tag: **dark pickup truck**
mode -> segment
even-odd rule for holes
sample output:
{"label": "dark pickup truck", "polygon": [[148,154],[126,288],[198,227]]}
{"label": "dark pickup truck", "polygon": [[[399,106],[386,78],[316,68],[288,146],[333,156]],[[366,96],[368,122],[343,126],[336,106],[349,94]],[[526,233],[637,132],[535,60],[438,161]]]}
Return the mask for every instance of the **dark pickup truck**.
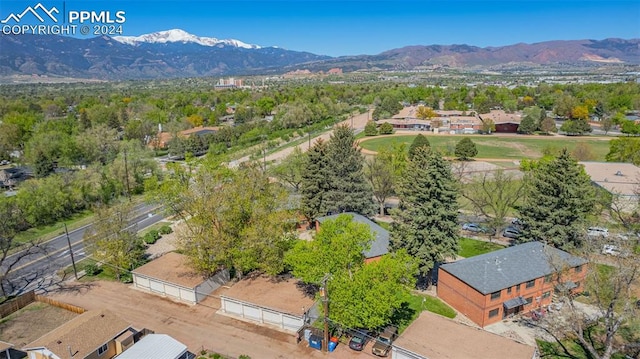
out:
{"label": "dark pickup truck", "polygon": [[375,342],[372,349],[372,353],[378,356],[384,357],[388,356],[391,346],[393,342],[396,338],[398,332],[396,326],[387,326],[384,330],[378,337]]}

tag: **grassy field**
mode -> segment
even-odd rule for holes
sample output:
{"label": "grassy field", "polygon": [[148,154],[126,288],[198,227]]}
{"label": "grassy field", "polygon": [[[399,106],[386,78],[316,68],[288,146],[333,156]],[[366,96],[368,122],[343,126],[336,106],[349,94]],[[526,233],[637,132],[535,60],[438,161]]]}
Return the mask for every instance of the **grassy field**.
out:
{"label": "grassy field", "polygon": [[[544,148],[553,148],[560,149],[566,146],[571,152],[579,142],[590,145],[595,161],[604,161],[606,155],[609,151],[609,139],[582,137],[558,137],[554,136],[526,137],[502,137],[486,135],[469,135],[474,142],[478,150],[477,158],[514,159],[541,157]],[[401,135],[390,137],[368,138],[361,140],[360,146],[365,149],[378,152],[381,148],[390,148],[395,143],[404,143],[409,146],[416,135]],[[458,135],[453,136],[443,135],[427,135],[432,147],[452,153],[457,142],[464,136]]]}
{"label": "grassy field", "polygon": [[85,211],[75,214],[71,218],[50,225],[35,227],[19,233],[16,236],[16,244],[18,245],[31,242],[37,239],[44,241],[54,238],[65,233],[63,223],[66,223],[69,232],[88,224],[92,223],[93,219],[93,212],[89,211]]}
{"label": "grassy field", "polygon": [[505,248],[504,246],[499,244],[481,241],[468,238],[460,238],[459,245],[460,243],[460,249],[458,255],[466,258],[475,256],[494,251]]}

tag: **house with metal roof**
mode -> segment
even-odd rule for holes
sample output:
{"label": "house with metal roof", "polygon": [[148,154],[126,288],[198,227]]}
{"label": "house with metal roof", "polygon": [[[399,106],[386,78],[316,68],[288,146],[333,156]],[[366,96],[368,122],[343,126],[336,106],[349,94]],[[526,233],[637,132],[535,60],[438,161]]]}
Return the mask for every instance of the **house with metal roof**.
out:
{"label": "house with metal roof", "polygon": [[321,217],[316,219],[316,231],[320,230],[322,223],[331,220],[335,220],[340,215],[348,215],[352,217],[352,221],[359,223],[366,224],[370,229],[374,237],[369,249],[364,252],[365,260],[366,263],[377,260],[382,256],[389,252],[389,232],[371,220],[359,214],[351,212],[347,212]]}
{"label": "house with metal roof", "polygon": [[148,334],[128,349],[118,356],[118,359],[190,359],[196,357],[187,350],[187,346],[168,335],[164,334]]}
{"label": "house with metal roof", "polygon": [[554,291],[569,291],[574,294],[581,292],[586,274],[586,260],[540,242],[530,242],[439,266],[438,274],[437,295],[444,301],[482,327],[520,313],[533,311],[549,305]]}

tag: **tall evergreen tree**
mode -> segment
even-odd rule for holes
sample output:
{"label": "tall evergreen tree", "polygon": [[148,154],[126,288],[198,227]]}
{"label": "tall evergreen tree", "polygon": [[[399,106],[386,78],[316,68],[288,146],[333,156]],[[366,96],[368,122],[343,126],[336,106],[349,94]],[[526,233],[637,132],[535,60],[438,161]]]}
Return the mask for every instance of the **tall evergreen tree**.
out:
{"label": "tall evergreen tree", "polygon": [[595,197],[595,192],[589,177],[565,147],[552,161],[542,162],[531,173],[527,183],[527,194],[524,204],[519,208],[520,216],[525,225],[520,241],[531,241],[538,240],[559,248],[566,249],[579,246],[581,239],[580,232],[588,214],[593,208]]}
{"label": "tall evergreen tree", "polygon": [[419,261],[419,268],[421,276],[427,276],[434,267],[436,263],[455,256],[458,248],[458,229],[457,216],[459,207],[457,200],[457,185],[451,170],[450,164],[443,159],[440,153],[421,147],[416,150],[413,159],[409,162],[403,177],[399,181],[396,191],[400,200],[399,207],[391,213],[394,220],[391,232],[391,245],[393,250],[404,249]]}
{"label": "tall evergreen tree", "polygon": [[327,192],[330,188],[329,183],[329,164],[327,154],[327,143],[319,138],[314,144],[307,154],[301,181],[300,186],[300,192],[302,196],[301,203],[303,213],[309,220],[313,220],[319,216],[326,214],[327,210],[326,199]]}
{"label": "tall evergreen tree", "polygon": [[375,209],[373,194],[371,187],[365,178],[363,168],[364,162],[364,158],[359,149],[355,143],[355,137],[353,131],[347,126],[338,126],[335,129],[328,143],[327,154],[330,177],[330,189],[327,194],[327,202],[326,208],[331,211],[344,212],[355,212],[364,215],[370,215],[374,213]]}
{"label": "tall evergreen tree", "polygon": [[413,158],[417,149],[417,148],[424,147],[430,147],[430,143],[424,135],[420,134],[415,137],[410,146],[408,151],[408,155],[409,159]]}

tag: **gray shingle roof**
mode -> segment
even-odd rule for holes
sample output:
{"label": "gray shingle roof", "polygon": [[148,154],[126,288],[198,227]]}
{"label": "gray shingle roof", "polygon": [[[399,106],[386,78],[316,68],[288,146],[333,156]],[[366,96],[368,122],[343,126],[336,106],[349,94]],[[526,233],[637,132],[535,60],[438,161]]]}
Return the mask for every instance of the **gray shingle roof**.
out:
{"label": "gray shingle roof", "polygon": [[340,215],[344,214],[352,216],[352,220],[356,222],[368,225],[375,236],[374,240],[371,244],[371,248],[367,251],[363,253],[366,258],[371,258],[381,256],[388,253],[389,243],[389,232],[374,222],[359,214],[351,212],[346,212],[317,218],[317,221],[321,223],[328,220],[335,220]]}
{"label": "gray shingle roof", "polygon": [[440,268],[451,274],[483,294],[488,294],[553,273],[555,268],[562,266],[573,267],[587,263],[585,259],[577,257],[558,249],[543,244],[539,242],[530,242],[500,250],[442,265]]}

